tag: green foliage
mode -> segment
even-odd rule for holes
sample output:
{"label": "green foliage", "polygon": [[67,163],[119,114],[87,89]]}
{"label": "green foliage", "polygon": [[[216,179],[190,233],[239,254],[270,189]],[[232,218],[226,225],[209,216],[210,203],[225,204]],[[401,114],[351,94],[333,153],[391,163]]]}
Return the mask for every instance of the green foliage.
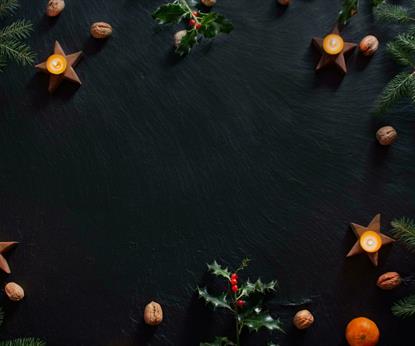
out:
{"label": "green foliage", "polygon": [[[279,319],[275,319],[260,306],[261,301],[259,297],[275,291],[277,287],[277,281],[272,281],[265,283],[258,279],[254,282],[248,280],[244,282],[239,278],[237,274],[245,269],[251,261],[246,257],[241,263],[239,267],[232,271],[227,268],[214,261],[212,264],[208,264],[208,271],[215,276],[226,280],[227,288],[224,292],[218,295],[213,295],[209,294],[206,288],[197,288],[199,297],[216,310],[218,308],[223,308],[229,311],[233,314],[236,326],[236,336],[235,334],[236,344],[225,337],[218,337],[211,343],[201,343],[200,346],[240,346],[240,334],[244,328],[249,330],[256,331],[263,329],[282,331],[281,323]],[[238,285],[239,287],[232,291],[232,285]]]}
{"label": "green foliage", "polygon": [[400,23],[398,24],[407,23],[414,20],[411,17],[409,9],[402,6],[393,4],[389,4],[384,2],[375,9],[374,13],[377,20],[381,22],[390,23]]}
{"label": "green foliage", "polygon": [[236,346],[236,344],[231,341],[226,337],[216,337],[213,342],[209,343],[200,343],[200,346]]}
{"label": "green foliage", "polygon": [[[217,36],[221,33],[229,34],[233,29],[232,23],[224,17],[224,16],[214,12],[198,12],[193,7],[193,3],[188,2],[188,0],[176,0],[172,2],[162,5],[153,12],[152,17],[160,24],[176,24],[182,21],[192,19],[196,24],[196,25],[186,30],[186,35],[181,39],[180,44],[176,48],[176,52],[180,55],[188,54],[191,50],[203,37],[209,39],[215,38]],[[197,15],[193,14],[196,11]]]}
{"label": "green foliage", "polygon": [[[403,217],[403,218],[393,220],[391,223],[393,230],[394,235],[404,242],[407,247],[413,252],[415,252],[415,221],[408,218]],[[415,305],[415,297],[414,299],[414,307]]]}
{"label": "green foliage", "polygon": [[411,317],[415,315],[415,295],[411,295],[411,296],[405,298],[399,301],[393,305],[392,309],[392,313],[396,316],[404,318]]}
{"label": "green foliage", "polygon": [[357,14],[358,10],[359,2],[359,0],[343,0],[342,6],[340,12],[339,10],[338,19],[338,23],[344,25],[350,20],[350,18]]}
{"label": "green foliage", "polygon": [[[22,65],[32,64],[34,61],[34,54],[29,47],[24,41],[29,35],[33,28],[31,23],[25,20],[18,20],[0,29],[0,72],[4,69],[9,61],[14,61]],[[6,15],[11,13],[17,8],[17,1],[7,0],[0,0],[0,15]]]}
{"label": "green foliage", "polygon": [[415,77],[413,73],[402,72],[395,76],[386,86],[379,97],[376,103],[376,107],[375,112],[379,114],[386,112],[390,107],[401,99],[401,98],[408,97],[412,100],[415,100]]}
{"label": "green foliage", "polygon": [[21,339],[17,339],[5,341],[0,341],[0,346],[46,346],[46,343],[41,340],[33,338],[19,338]]}
{"label": "green foliage", "polygon": [[406,66],[414,66],[415,62],[414,60],[415,46],[415,42],[412,34],[400,34],[395,40],[388,43],[387,46],[387,51],[397,63]]}

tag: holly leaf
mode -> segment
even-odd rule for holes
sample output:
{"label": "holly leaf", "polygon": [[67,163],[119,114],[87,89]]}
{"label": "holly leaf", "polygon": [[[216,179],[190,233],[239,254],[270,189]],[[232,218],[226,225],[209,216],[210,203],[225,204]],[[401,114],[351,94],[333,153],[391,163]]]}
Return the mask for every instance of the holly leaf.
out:
{"label": "holly leaf", "polygon": [[200,343],[200,346],[236,346],[236,344],[231,341],[226,337],[216,337],[213,342],[209,343]]}
{"label": "holly leaf", "polygon": [[216,260],[211,264],[208,264],[207,266],[209,271],[216,276],[220,276],[230,280],[231,273],[230,272],[227,267],[225,268],[218,264]]}
{"label": "holly leaf", "polygon": [[201,25],[200,32],[204,37],[208,38],[212,38],[216,37],[220,33],[229,33],[233,30],[233,26],[231,22],[222,15],[214,12],[210,12],[201,17],[200,21]]}
{"label": "holly leaf", "polygon": [[261,328],[265,328],[269,330],[276,330],[284,332],[282,328],[281,323],[279,319],[275,319],[268,313],[262,311],[261,308],[257,307],[251,311],[246,314],[238,316],[238,319],[242,326],[246,326],[249,329],[256,332]]}
{"label": "holly leaf", "polygon": [[186,34],[181,40],[180,45],[176,48],[175,52],[179,54],[180,55],[184,55],[189,53],[194,45],[197,43],[197,34],[196,30],[192,29],[193,30],[188,30]]}
{"label": "holly leaf", "polygon": [[223,294],[219,296],[215,296],[211,295],[208,293],[206,288],[197,288],[199,296],[199,297],[204,299],[206,303],[206,304],[210,304],[212,305],[214,309],[219,308],[223,308],[228,309],[232,311],[231,307],[228,303],[226,299],[226,293],[223,293]]}
{"label": "holly leaf", "polygon": [[179,3],[170,3],[162,5],[158,8],[152,13],[152,17],[160,24],[175,23],[179,23],[180,21],[187,12],[185,8]]}
{"label": "holly leaf", "polygon": [[242,284],[240,288],[241,292],[240,297],[247,297],[252,294],[259,293],[264,294],[269,292],[274,291],[277,289],[278,285],[277,281],[272,281],[268,283],[263,283],[260,278],[255,282],[253,283],[249,281],[249,278],[246,283]]}
{"label": "holly leaf", "polygon": [[338,20],[339,24],[346,25],[347,23],[350,19],[352,17],[358,13],[359,0],[344,0],[340,12],[339,10]]}

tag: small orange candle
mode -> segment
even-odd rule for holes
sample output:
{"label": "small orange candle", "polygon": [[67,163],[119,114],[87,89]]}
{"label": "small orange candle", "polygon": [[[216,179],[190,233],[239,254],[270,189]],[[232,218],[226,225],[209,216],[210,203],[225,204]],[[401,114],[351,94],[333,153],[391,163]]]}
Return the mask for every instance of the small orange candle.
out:
{"label": "small orange candle", "polygon": [[360,245],[364,251],[371,253],[377,252],[380,248],[382,245],[382,240],[380,236],[377,232],[371,231],[366,231],[361,235],[360,240]]}
{"label": "small orange candle", "polygon": [[67,61],[65,57],[61,55],[57,54],[53,54],[47,59],[46,63],[46,67],[49,72],[53,74],[58,75],[64,73],[67,67]]}
{"label": "small orange candle", "polygon": [[326,53],[331,55],[335,55],[340,53],[343,50],[344,46],[344,42],[343,38],[339,35],[335,34],[328,34],[323,40],[323,48]]}

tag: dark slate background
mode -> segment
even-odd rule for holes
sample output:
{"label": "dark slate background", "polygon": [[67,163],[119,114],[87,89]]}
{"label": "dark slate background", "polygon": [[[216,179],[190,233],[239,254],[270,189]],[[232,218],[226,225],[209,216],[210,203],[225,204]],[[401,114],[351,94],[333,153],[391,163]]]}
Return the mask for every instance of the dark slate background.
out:
{"label": "dark slate background", "polygon": [[[365,256],[345,260],[345,255],[355,240],[349,222],[366,223],[380,211],[386,233],[393,217],[414,216],[415,130],[412,107],[402,105],[380,119],[370,114],[374,99],[397,68],[384,53],[385,41],[392,36],[390,27],[375,25],[367,1],[362,3],[362,11],[343,32],[348,40],[357,41],[370,32],[381,37],[382,49],[369,61],[354,55],[349,59],[349,73],[343,80],[333,71],[316,75],[313,69],[318,57],[310,46],[311,37],[325,35],[331,28],[339,8],[339,0],[296,0],[285,12],[272,0],[219,1],[215,9],[234,21],[234,33],[197,47],[187,59],[176,59],[171,48],[172,34],[180,27],[158,29],[149,14],[163,2],[152,0],[68,0],[64,13],[56,21],[44,17],[45,1],[23,0],[19,16],[33,20],[35,31],[30,41],[41,62],[50,54],[56,38],[68,53],[82,49],[86,53],[77,70],[84,84],[79,89],[67,83],[52,97],[47,94],[47,79],[32,68],[11,67],[0,78],[0,240],[16,240],[22,243],[8,257],[13,273],[1,281],[13,280],[25,287],[28,299],[18,304],[5,303],[7,318],[0,337],[39,336],[52,345],[197,345],[218,335],[232,335],[233,326],[225,314],[211,312],[194,296],[195,287],[207,280],[205,263],[216,259],[235,267],[245,255],[253,260],[245,277],[280,280],[280,292],[267,305],[283,320],[287,333],[271,335],[281,345],[344,346],[344,328],[349,320],[362,314],[376,321],[382,332],[381,346],[407,346],[413,335],[413,320],[400,321],[389,313],[392,302],[410,292],[410,286],[393,292],[381,292],[374,284],[379,274],[396,269],[405,276],[414,271],[414,257],[398,244],[382,251],[379,268],[374,268]],[[288,306],[308,299],[316,320],[314,327],[303,334],[291,328],[291,317],[301,307]],[[154,299],[163,305],[166,320],[156,330],[145,327],[142,320],[144,304]],[[377,128],[388,123],[398,128],[399,141],[389,149],[381,148],[373,138]],[[115,35],[105,43],[89,38],[89,25],[97,20],[112,23]],[[269,333],[246,335],[244,345],[265,345]]]}

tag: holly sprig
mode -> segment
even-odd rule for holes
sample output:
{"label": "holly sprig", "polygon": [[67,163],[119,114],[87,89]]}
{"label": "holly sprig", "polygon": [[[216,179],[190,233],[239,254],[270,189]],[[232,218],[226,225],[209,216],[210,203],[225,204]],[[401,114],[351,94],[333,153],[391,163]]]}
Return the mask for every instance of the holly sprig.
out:
{"label": "holly sprig", "polygon": [[276,280],[264,283],[260,278],[253,282],[248,279],[244,281],[240,279],[239,273],[245,269],[249,264],[250,260],[246,258],[242,262],[238,268],[232,271],[215,261],[207,266],[210,273],[215,276],[226,280],[227,284],[225,291],[217,295],[210,294],[206,287],[201,288],[197,288],[199,298],[203,299],[207,305],[209,305],[215,310],[219,308],[225,309],[233,314],[235,322],[235,341],[232,341],[226,337],[216,337],[213,342],[199,344],[202,346],[239,346],[242,331],[245,329],[256,332],[263,328],[271,331],[275,330],[283,332],[282,325],[279,319],[272,317],[262,306],[262,296],[276,291],[278,285]]}
{"label": "holly sprig", "polygon": [[160,24],[177,24],[181,22],[187,22],[188,27],[186,30],[186,34],[181,38],[180,43],[176,48],[176,52],[180,55],[188,54],[191,50],[203,37],[206,38],[211,39],[222,33],[229,34],[233,29],[232,23],[222,15],[215,12],[202,12],[197,10],[193,7],[193,3],[189,4],[188,0],[176,0],[170,3],[164,4],[159,7],[152,13],[152,17]]}
{"label": "holly sprig", "polygon": [[[357,14],[359,9],[359,0],[343,0],[341,8],[338,15],[338,24],[343,26],[347,24],[351,18]],[[369,0],[374,8],[384,3],[386,1],[384,0]]]}

